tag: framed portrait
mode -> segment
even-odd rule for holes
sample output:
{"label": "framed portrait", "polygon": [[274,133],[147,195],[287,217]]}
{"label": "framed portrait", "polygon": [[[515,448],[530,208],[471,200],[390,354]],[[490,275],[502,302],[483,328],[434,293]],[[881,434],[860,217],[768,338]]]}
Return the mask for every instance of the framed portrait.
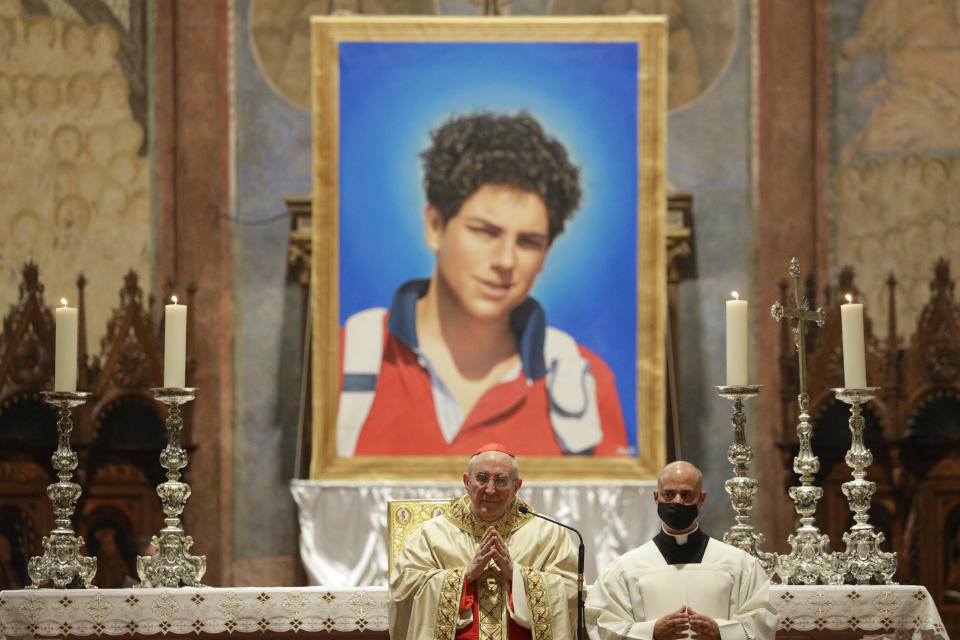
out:
{"label": "framed portrait", "polygon": [[[313,176],[313,478],[456,479],[476,441],[499,441],[521,455],[526,479],[650,479],[664,463],[665,195],[666,19],[628,16],[613,18],[460,18],[318,17],[312,18]],[[458,216],[465,232],[508,237],[524,219],[551,229],[539,235],[519,227],[517,249],[506,258],[521,280],[529,251],[541,251],[521,306],[511,307],[509,322],[517,341],[517,365],[459,415],[460,398],[418,346],[420,301],[446,291],[463,314],[472,309],[456,289],[458,268],[476,279],[473,249],[438,249],[438,241],[451,246]],[[470,171],[494,173],[487,164],[515,154],[526,183],[500,178],[467,189],[449,212],[441,215],[437,188],[467,184]],[[512,210],[502,227],[483,219],[480,230],[462,212],[512,188],[531,196],[533,209]],[[557,202],[570,202],[573,210],[559,234],[553,232]],[[565,184],[568,199],[535,193],[543,185]],[[499,299],[501,290],[481,277],[482,296]],[[488,148],[471,156],[478,135],[482,145],[515,145],[517,149]],[[498,407],[472,421],[489,404]]]}

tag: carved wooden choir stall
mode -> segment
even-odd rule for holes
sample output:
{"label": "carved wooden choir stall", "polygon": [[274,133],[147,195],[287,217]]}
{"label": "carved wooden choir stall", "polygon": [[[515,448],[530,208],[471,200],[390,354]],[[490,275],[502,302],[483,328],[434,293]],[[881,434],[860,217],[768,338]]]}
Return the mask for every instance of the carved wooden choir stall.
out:
{"label": "carved wooden choir stall", "polygon": [[[886,535],[885,548],[899,553],[899,568],[894,579],[903,584],[924,584],[935,600],[947,630],[960,628],[960,415],[960,310],[956,302],[948,262],[942,259],[935,264],[928,301],[908,338],[902,341],[896,324],[896,280],[892,273],[888,280],[888,332],[883,338],[873,334],[871,321],[865,318],[867,384],[880,386],[878,398],[864,406],[866,444],[875,456],[869,479],[877,483],[869,520]],[[843,365],[840,304],[847,292],[858,296],[852,269],[842,270],[836,288],[827,288],[819,306],[829,310],[824,328],[808,334],[810,412],[814,426],[813,448],[822,465],[815,484],[825,489],[817,515],[817,523],[836,549],[853,519],[840,485],[850,479],[850,469],[843,459],[850,442],[849,407],[838,401],[830,388],[843,386]],[[787,486],[795,480],[790,470],[797,449],[796,418],[797,360],[792,353],[791,337],[785,328],[781,337],[782,415],[780,444]],[[807,281],[807,298],[816,301],[815,284]],[[781,299],[786,299],[786,283],[781,284]]]}
{"label": "carved wooden choir stall", "polygon": [[[149,537],[164,525],[156,490],[164,475],[157,459],[165,441],[164,408],[154,400],[149,388],[162,386],[162,346],[153,297],[145,303],[136,272],[131,271],[124,277],[117,307],[112,311],[98,356],[87,351],[84,292],[87,282],[81,274],[77,281],[80,342],[78,349],[78,390],[93,393],[89,402],[73,411],[72,445],[79,455],[77,475],[83,491],[73,518],[74,529],[85,539],[87,555],[98,557],[95,585],[108,588],[130,585],[135,578],[135,557],[149,542]],[[23,268],[18,301],[4,316],[0,344],[0,590],[26,586],[28,557],[42,554],[41,538],[52,529],[54,517],[46,487],[57,479],[50,460],[58,440],[55,411],[42,401],[40,392],[53,389],[55,332],[52,301],[44,300],[44,289],[36,264],[29,263]],[[189,409],[185,410],[186,434],[189,442]],[[188,300],[196,293],[194,288],[188,291]]]}

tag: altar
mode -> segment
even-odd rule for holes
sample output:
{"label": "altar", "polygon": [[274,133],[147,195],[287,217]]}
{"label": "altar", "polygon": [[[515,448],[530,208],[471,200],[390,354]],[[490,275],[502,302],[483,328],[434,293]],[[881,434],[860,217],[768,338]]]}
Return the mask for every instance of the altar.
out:
{"label": "altar", "polygon": [[[7,639],[87,638],[106,637],[140,638],[150,636],[210,638],[219,637],[272,638],[321,634],[322,638],[387,638],[386,587],[314,587],[241,588],[53,589],[0,591],[0,636]],[[932,598],[925,587],[912,585],[853,585],[831,586],[809,585],[776,585],[771,588],[771,599],[780,614],[778,639],[821,638],[828,640],[883,636],[900,639],[949,640]]]}

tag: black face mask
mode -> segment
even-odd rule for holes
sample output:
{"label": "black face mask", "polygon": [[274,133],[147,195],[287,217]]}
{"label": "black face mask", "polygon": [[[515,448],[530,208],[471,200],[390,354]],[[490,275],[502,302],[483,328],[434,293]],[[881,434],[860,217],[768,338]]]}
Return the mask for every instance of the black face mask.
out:
{"label": "black face mask", "polygon": [[698,504],[687,505],[675,502],[664,503],[658,502],[657,512],[659,517],[669,528],[677,531],[686,529],[697,519],[698,513]]}

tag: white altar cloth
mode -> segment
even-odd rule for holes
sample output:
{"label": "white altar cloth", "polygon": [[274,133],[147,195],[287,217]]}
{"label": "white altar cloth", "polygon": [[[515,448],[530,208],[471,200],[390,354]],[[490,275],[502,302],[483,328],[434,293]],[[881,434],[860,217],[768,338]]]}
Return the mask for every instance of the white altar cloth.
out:
{"label": "white altar cloth", "polygon": [[[180,635],[236,633],[301,633],[367,631],[387,630],[386,587],[346,588],[315,587],[241,588],[183,588],[175,589],[30,589],[0,592],[0,637],[15,639],[30,637]],[[853,586],[808,586],[776,585],[771,588],[771,600],[780,613],[779,631],[863,631],[865,636],[884,631],[899,638],[949,640],[930,593],[922,586],[903,585]]]}
{"label": "white altar cloth", "polygon": [[925,587],[916,585],[773,585],[770,590],[770,599],[780,615],[778,631],[860,630],[865,632],[896,631],[896,638],[930,638],[931,634],[944,640],[949,638],[932,598]]}
{"label": "white altar cloth", "polygon": [[0,635],[9,639],[30,637],[180,635],[236,633],[361,631],[366,630],[382,631],[387,630],[386,588],[357,589],[316,587],[308,588],[277,587],[273,588],[183,588],[110,589],[29,589],[0,592]]}
{"label": "white altar cloth", "polygon": [[[454,498],[465,493],[462,482],[438,483],[369,482],[359,483],[295,480],[291,484],[291,491],[299,511],[301,557],[311,585],[366,586],[387,585],[387,502],[396,499],[431,499]],[[589,583],[597,578],[597,567],[605,567],[612,559],[652,538],[660,527],[652,494],[657,482],[607,483],[556,483],[524,481],[520,494],[539,513],[578,528],[586,543],[585,580]]]}

